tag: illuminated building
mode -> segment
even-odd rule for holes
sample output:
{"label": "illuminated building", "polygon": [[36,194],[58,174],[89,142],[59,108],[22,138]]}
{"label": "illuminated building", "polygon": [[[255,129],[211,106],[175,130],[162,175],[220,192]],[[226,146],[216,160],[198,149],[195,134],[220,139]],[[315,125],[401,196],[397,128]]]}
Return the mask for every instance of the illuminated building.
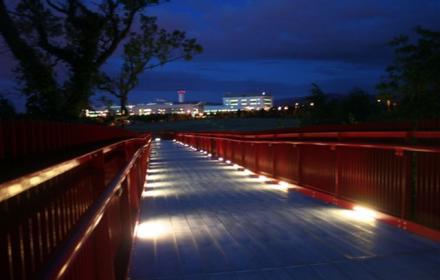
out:
{"label": "illuminated building", "polygon": [[251,94],[231,95],[231,94],[223,96],[223,105],[229,109],[240,110],[259,110],[263,109],[267,110],[273,107],[273,99],[271,95],[262,92],[261,94]]}

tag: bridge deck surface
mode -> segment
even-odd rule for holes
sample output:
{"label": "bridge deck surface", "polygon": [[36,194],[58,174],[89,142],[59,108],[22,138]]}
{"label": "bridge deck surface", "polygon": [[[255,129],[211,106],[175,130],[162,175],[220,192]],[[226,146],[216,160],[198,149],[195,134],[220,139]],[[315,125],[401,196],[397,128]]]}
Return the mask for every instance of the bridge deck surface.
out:
{"label": "bridge deck surface", "polygon": [[180,279],[191,280],[214,279],[406,279],[440,279],[440,244],[422,238],[373,220],[360,220],[349,211],[332,206],[295,192],[284,192],[273,185],[259,181],[230,166],[208,158],[199,153],[169,141],[163,141],[154,145],[146,191],[143,195],[140,221],[131,258],[129,279]]}

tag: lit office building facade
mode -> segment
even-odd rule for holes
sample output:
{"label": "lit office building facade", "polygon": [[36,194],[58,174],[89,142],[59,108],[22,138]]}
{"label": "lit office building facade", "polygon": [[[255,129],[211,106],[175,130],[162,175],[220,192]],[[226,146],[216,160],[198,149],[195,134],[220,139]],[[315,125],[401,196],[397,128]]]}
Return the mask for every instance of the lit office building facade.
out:
{"label": "lit office building facade", "polygon": [[231,95],[227,95],[223,97],[223,104],[226,108],[236,110],[259,110],[263,109],[267,110],[273,107],[273,100],[272,96],[264,92],[260,94],[253,94]]}

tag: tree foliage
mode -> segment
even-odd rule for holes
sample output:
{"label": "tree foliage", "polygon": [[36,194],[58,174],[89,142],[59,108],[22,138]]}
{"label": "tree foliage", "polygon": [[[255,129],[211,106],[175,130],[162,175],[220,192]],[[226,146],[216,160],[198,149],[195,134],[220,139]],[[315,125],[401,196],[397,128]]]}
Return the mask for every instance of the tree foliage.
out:
{"label": "tree foliage", "polygon": [[180,59],[191,60],[194,55],[202,52],[202,48],[195,39],[187,39],[185,33],[177,30],[172,32],[168,32],[164,29],[159,28],[154,17],[141,16],[141,32],[132,34],[129,37],[128,43],[124,45],[123,64],[119,73],[115,78],[102,73],[99,85],[99,89],[106,91],[120,99],[121,113],[124,115],[128,114],[126,107],[128,99],[128,94],[139,84],[139,75],[146,71],[163,65],[169,62]]}
{"label": "tree foliage", "polygon": [[12,118],[16,115],[16,111],[14,107],[9,101],[9,100],[0,95],[0,119],[4,118],[4,119],[8,118]]}
{"label": "tree foliage", "polygon": [[394,61],[387,69],[388,76],[377,86],[378,90],[379,96],[387,98],[387,100],[399,100],[399,111],[402,116],[407,118],[416,119],[431,118],[440,117],[440,33],[417,27],[416,30],[417,39],[413,41],[407,36],[400,36],[394,39],[390,44],[394,49],[395,56]]}
{"label": "tree foliage", "polygon": [[107,0],[95,1],[67,0],[63,1],[47,0],[19,0],[10,6],[6,5],[4,0],[0,0],[0,32],[19,65],[17,71],[18,77],[22,82],[23,90],[27,97],[27,108],[30,113],[52,117],[63,115],[77,117],[80,111],[88,105],[88,101],[96,82],[100,68],[115,51],[120,44],[131,32],[133,24],[148,7],[160,4],[161,0]]}
{"label": "tree foliage", "polygon": [[354,88],[344,95],[331,95],[324,92],[317,84],[312,84],[310,95],[305,98],[306,102],[303,106],[299,108],[297,113],[302,125],[337,124],[351,124],[374,120],[377,115],[379,107],[375,104],[373,96],[360,88]]}

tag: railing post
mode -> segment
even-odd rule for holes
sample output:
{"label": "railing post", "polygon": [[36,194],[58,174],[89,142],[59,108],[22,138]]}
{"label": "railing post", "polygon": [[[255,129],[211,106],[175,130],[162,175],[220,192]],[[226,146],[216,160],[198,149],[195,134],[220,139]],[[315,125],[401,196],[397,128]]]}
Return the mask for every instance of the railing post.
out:
{"label": "railing post", "polygon": [[331,148],[335,153],[335,191],[334,196],[337,198],[339,198],[340,183],[341,175],[341,167],[340,169],[341,162],[340,149],[337,147],[336,146],[332,146]]}
{"label": "railing post", "polygon": [[272,177],[275,178],[276,178],[277,174],[276,173],[277,164],[276,166],[276,155],[275,148],[274,144],[270,144],[272,143],[268,144],[269,147],[271,151],[272,155]]}
{"label": "railing post", "polygon": [[255,145],[255,163],[254,161],[255,172],[258,173],[260,172],[259,167],[259,144],[252,143],[251,145]]}
{"label": "railing post", "polygon": [[417,169],[416,171],[416,160],[417,160],[415,152],[400,152],[396,151],[396,156],[401,156],[403,161],[403,170],[402,183],[401,181],[402,186],[401,205],[400,217],[407,220],[412,219],[413,214],[414,200],[413,195],[414,197],[413,191],[415,187],[416,182],[415,181]]}
{"label": "railing post", "polygon": [[297,172],[298,176],[297,183],[298,185],[302,185],[302,148],[301,150],[302,145],[298,144],[293,145],[296,146],[297,150]]}
{"label": "railing post", "polygon": [[95,249],[94,252],[94,259],[96,274],[96,279],[103,280],[110,280],[115,279],[115,272],[113,259],[114,253],[112,250],[113,246],[112,246],[110,237],[109,232],[109,221],[108,212],[106,212],[102,218],[100,222],[95,231],[93,240]]}
{"label": "railing post", "polygon": [[[110,228],[108,213],[106,212],[99,223],[94,234],[93,242],[95,247],[94,254],[94,265],[96,273],[96,279],[114,279],[114,264],[113,260],[114,252],[112,251],[112,247],[110,235]],[[100,195],[105,188],[105,168],[104,155],[102,151],[100,151],[92,163],[95,174],[93,181],[94,189],[94,198]]]}

